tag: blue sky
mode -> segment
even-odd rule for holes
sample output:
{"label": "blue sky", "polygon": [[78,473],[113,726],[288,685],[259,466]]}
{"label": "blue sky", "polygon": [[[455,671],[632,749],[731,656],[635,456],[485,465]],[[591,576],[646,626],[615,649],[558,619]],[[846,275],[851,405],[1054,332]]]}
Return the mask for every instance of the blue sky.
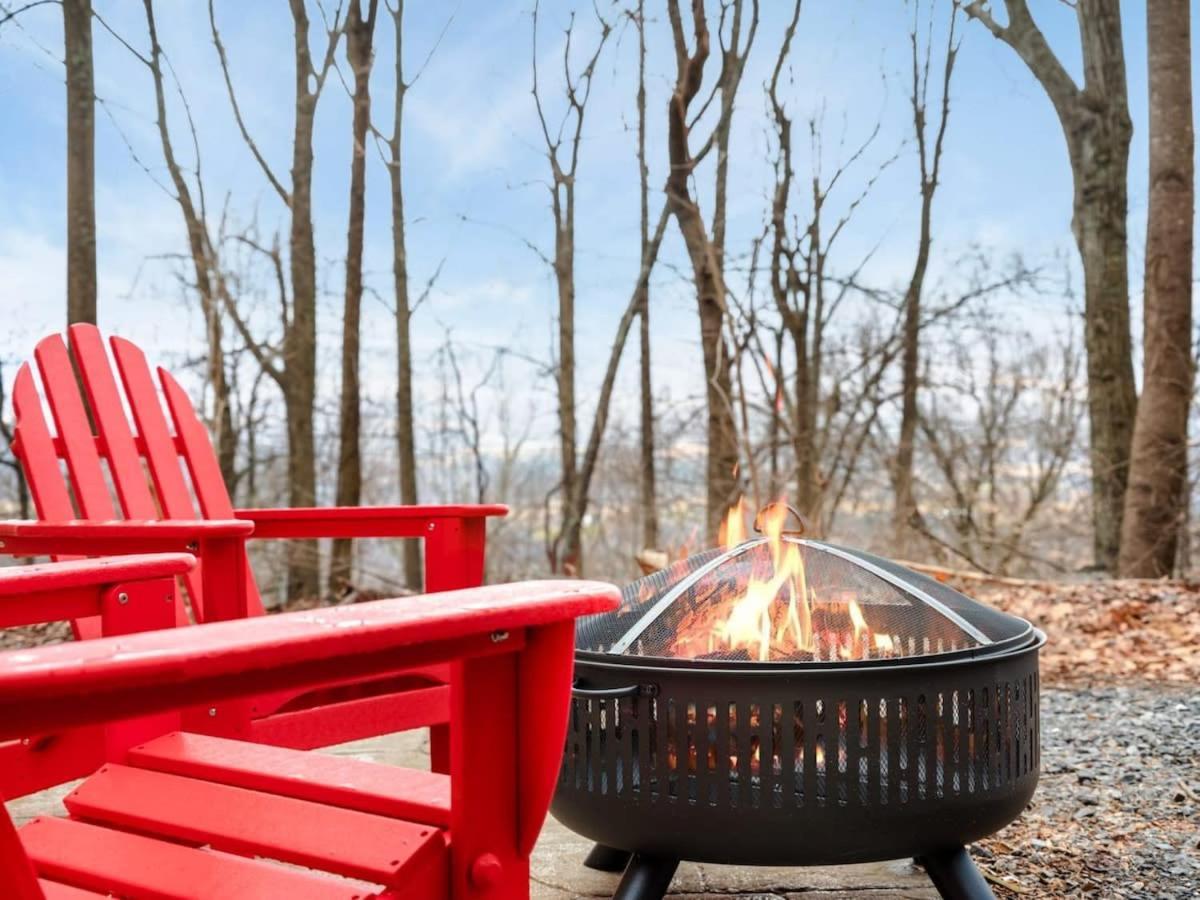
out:
{"label": "blue sky", "polygon": [[[546,169],[530,91],[530,4],[464,0],[460,3],[409,3],[405,50],[411,73],[451,19],[444,38],[408,100],[405,144],[410,256],[418,284],[445,258],[442,277],[413,324],[419,360],[427,360],[449,328],[466,349],[504,345],[541,359],[550,357],[555,292],[549,272],[521,239],[551,248]],[[973,243],[985,246],[999,259],[1018,251],[1035,263],[1075,256],[1069,232],[1071,185],[1062,136],[1050,104],[1014,54],[972,22],[959,21],[964,40],[954,84],[943,183],[935,205],[935,270],[953,278],[952,260]],[[37,337],[63,325],[65,151],[59,10],[41,7],[0,29],[0,313],[10,325],[0,353],[5,360],[24,358]],[[126,141],[165,183],[154,123],[150,76],[122,46],[96,28],[96,86],[110,113],[97,112],[97,204],[101,326],[142,340],[167,357],[196,351],[202,338],[198,317],[176,281],[177,265],[161,257],[184,248],[178,208],[131,157]],[[881,119],[881,134],[835,205],[849,199],[878,162],[900,149],[910,129],[907,101],[909,4],[887,0],[807,0],[801,17],[786,96],[799,131],[805,118],[823,109],[826,169],[837,164],[839,135],[852,147]],[[637,38],[619,25],[601,59],[588,112],[578,191],[579,396],[592,397],[637,266],[637,188],[632,121]],[[159,35],[198,121],[205,184],[211,208],[228,201],[233,219],[287,234],[284,211],[237,134],[209,35],[206,3],[159,0]],[[216,1],[217,15],[247,122],[277,173],[286,180],[291,138],[291,23],[284,3]],[[729,253],[742,256],[761,226],[771,176],[762,88],[780,42],[788,4],[768,2],[740,96],[731,156]],[[337,352],[345,232],[350,106],[341,86],[332,75],[318,110],[316,146],[316,223],[323,295],[320,334],[323,354]],[[907,278],[915,242],[916,160],[907,146],[858,215],[844,247],[847,261],[879,243],[870,276],[885,287]],[[696,397],[701,383],[694,301],[679,273],[686,260],[673,226],[654,283],[653,320],[658,388],[671,399]],[[1140,263],[1146,189],[1146,61],[1143,5],[1126,2],[1124,24],[1134,135],[1130,172],[1131,275],[1135,313],[1140,305]],[[665,170],[665,100],[674,77],[668,23],[662,15],[650,23],[650,181],[657,191]],[[367,284],[386,296],[392,286],[387,173],[373,153],[368,170]],[[363,330],[367,395],[383,405],[392,395],[392,326],[384,305],[370,299]],[[1073,13],[1057,0],[1033,0],[1034,13],[1068,67],[1078,73],[1078,41]],[[568,4],[548,1],[543,8],[539,52],[552,108]],[[393,50],[389,20],[381,18],[373,86],[379,127],[389,129]],[[141,3],[95,2],[113,28],[139,48],[147,44]],[[1067,327],[1064,298],[1044,295],[1013,306],[1013,321]],[[517,367],[512,377],[529,384],[539,432],[551,433],[549,385]],[[585,51],[596,35],[585,3],[576,48]],[[634,395],[634,367],[626,364],[617,408]],[[171,110],[178,148],[189,156],[178,103]],[[796,160],[797,175],[805,179],[812,163],[804,152]],[[314,53],[324,45],[314,28]]]}

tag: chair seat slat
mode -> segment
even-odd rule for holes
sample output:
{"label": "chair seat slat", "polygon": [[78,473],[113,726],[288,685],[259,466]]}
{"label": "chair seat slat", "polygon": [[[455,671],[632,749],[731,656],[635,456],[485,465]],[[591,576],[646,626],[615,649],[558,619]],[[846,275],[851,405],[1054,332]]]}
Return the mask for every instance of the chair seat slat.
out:
{"label": "chair seat slat", "polygon": [[72,820],[44,817],[33,820],[19,830],[23,843],[40,876],[72,883],[88,889],[128,894],[146,900],[191,900],[198,897],[277,897],[292,900],[350,900],[362,897],[364,892],[351,883],[263,862],[175,844]]}
{"label": "chair seat slat", "polygon": [[64,804],[73,817],[216,849],[245,856],[259,856],[379,884],[396,885],[411,876],[412,872],[444,853],[444,840],[438,830],[432,826],[201,780],[110,763],[65,797]]}
{"label": "chair seat slat", "polygon": [[170,733],[130,750],[129,762],[140,767],[319,802],[351,809],[445,827],[450,821],[450,779],[446,775],[427,771],[379,765],[350,757],[330,755],[189,733]]}

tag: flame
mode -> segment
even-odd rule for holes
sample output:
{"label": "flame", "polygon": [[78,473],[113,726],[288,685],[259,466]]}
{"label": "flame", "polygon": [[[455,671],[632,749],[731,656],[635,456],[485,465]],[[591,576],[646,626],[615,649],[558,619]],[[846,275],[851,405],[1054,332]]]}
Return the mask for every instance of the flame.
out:
{"label": "flame", "polygon": [[[766,548],[753,550],[746,582],[715,579],[706,598],[693,598],[676,625],[670,655],[693,658],[712,653],[725,657],[736,650],[753,660],[792,659],[830,660],[890,657],[904,652],[891,635],[874,633],[855,592],[851,586],[823,585],[820,598],[805,568],[802,543],[785,535],[789,509],[783,501],[763,507],[754,523],[764,533]],[[745,499],[741,497],[727,512],[719,531],[721,546],[729,551],[747,540]]]}
{"label": "flame", "polygon": [[728,510],[725,520],[720,526],[718,535],[720,546],[725,549],[731,549],[745,541],[747,536],[745,524],[745,506],[744,497],[739,497],[737,503]]}
{"label": "flame", "polygon": [[859,658],[867,654],[867,648],[863,642],[863,636],[869,633],[867,622],[860,608],[855,599],[851,598],[848,604],[848,612],[853,631],[853,635],[848,654],[849,658]]}
{"label": "flame", "polygon": [[[745,648],[761,661],[769,660],[773,643],[785,646],[790,632],[796,648],[809,649],[812,644],[812,626],[810,596],[799,546],[783,539],[783,529],[789,512],[785,503],[768,506],[762,513],[762,528],[767,538],[774,571],[769,579],[751,578],[743,594],[735,600],[726,618],[713,626],[713,637],[733,649]],[[724,547],[733,546],[727,539],[737,535],[737,543],[744,539],[744,502],[740,499],[727,518],[722,537]],[[787,606],[782,616],[777,602],[786,592]]]}
{"label": "flame", "polygon": [[856,645],[861,643],[861,635],[867,631],[867,623],[856,601],[852,598],[849,602],[848,607],[848,612],[852,623],[854,642]]}

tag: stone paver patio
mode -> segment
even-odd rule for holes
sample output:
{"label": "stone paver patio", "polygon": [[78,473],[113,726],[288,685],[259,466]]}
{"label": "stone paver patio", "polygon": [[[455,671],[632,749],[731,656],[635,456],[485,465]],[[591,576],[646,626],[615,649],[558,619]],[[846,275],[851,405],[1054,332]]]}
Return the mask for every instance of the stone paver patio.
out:
{"label": "stone paver patio", "polygon": [[[805,900],[932,900],[938,896],[925,876],[906,860],[886,863],[838,867],[800,868],[752,868],[690,864],[682,864],[671,886],[670,896],[693,900],[714,900],[718,898],[745,898]],[[581,864],[591,845],[549,817],[534,854],[531,895],[536,900],[568,900],[572,898],[611,897],[620,876],[591,870]],[[414,732],[342,745],[328,751],[383,763],[425,767],[428,763],[428,748],[424,732]],[[72,784],[9,802],[8,809],[18,825],[37,815],[62,813],[60,798],[72,788]]]}

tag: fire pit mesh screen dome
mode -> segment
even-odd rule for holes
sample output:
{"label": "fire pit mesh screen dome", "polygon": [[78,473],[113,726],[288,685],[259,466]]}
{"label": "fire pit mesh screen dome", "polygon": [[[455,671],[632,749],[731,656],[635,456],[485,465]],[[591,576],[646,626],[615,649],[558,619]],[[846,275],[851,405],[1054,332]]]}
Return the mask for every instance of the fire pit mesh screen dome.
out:
{"label": "fire pit mesh screen dome", "polygon": [[782,540],[752,539],[729,549],[714,549],[688,558],[624,587],[622,604],[616,611],[580,620],[576,634],[576,649],[585,654],[603,654],[605,658],[646,657],[718,663],[835,663],[917,659],[938,655],[990,653],[1029,633],[1029,624],[976,602],[934,580],[868,553],[790,536]]}

